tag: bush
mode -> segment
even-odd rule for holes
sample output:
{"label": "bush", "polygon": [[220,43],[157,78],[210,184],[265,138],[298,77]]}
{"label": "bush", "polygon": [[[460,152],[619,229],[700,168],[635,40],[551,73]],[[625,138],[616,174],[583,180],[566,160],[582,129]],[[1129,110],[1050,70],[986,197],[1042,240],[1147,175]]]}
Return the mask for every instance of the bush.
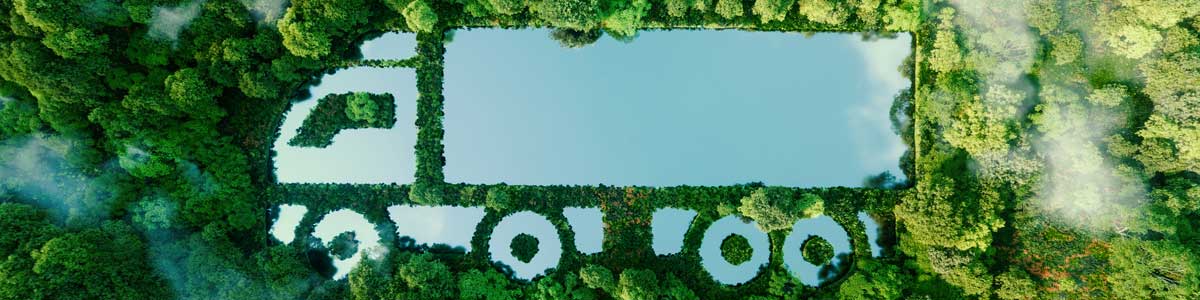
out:
{"label": "bush", "polygon": [[566,28],[580,30],[587,30],[596,28],[598,24],[598,19],[600,12],[598,0],[543,0],[534,5],[536,12],[542,19],[548,21],[552,25],[556,27]]}
{"label": "bush", "polygon": [[297,135],[287,142],[290,146],[323,148],[332,144],[332,140],[341,130],[371,128],[391,128],[396,121],[394,97],[390,94],[360,93],[331,94],[320,99],[318,104],[297,130]]}
{"label": "bush", "polygon": [[742,16],[744,13],[744,9],[741,0],[718,0],[715,11],[720,15],[726,19],[731,19]]}
{"label": "bush", "polygon": [[759,15],[762,23],[767,23],[773,21],[783,21],[786,17],[787,13],[795,2],[794,0],[756,0],[752,10],[755,14]]}
{"label": "bush", "polygon": [[790,228],[796,220],[821,214],[824,210],[824,201],[817,195],[810,193],[804,193],[796,200],[791,189],[776,187],[760,188],[741,200],[741,205],[738,209],[741,214],[756,221],[759,228],[764,231],[772,231]]}
{"label": "bush", "polygon": [[805,260],[813,264],[818,266],[826,264],[830,262],[834,255],[834,251],[832,245],[824,239],[816,236],[809,236],[802,245],[802,254]]}
{"label": "bush", "polygon": [[356,235],[352,232],[346,232],[336,236],[329,244],[329,249],[331,254],[339,259],[348,259],[358,252],[359,243],[356,239]]}
{"label": "bush", "polygon": [[720,247],[722,255],[728,262],[734,265],[739,265],[748,261],[751,259],[753,253],[753,249],[749,244],[747,239],[741,235],[731,234],[723,239]]}
{"label": "bush", "polygon": [[514,237],[510,246],[512,255],[522,262],[529,263],[539,250],[539,240],[531,235],[522,233]]}
{"label": "bush", "polygon": [[406,6],[402,13],[409,28],[416,32],[432,32],[435,30],[438,19],[436,12],[423,0],[420,0],[412,2]]}

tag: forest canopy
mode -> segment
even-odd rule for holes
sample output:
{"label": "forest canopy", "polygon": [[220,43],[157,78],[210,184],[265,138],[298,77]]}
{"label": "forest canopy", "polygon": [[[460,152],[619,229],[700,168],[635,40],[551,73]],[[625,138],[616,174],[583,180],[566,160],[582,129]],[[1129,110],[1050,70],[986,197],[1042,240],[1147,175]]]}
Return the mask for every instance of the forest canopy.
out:
{"label": "forest canopy", "polygon": [[[1050,299],[1200,299],[1200,104],[1200,2],[1186,0],[367,0],[16,0],[0,2],[0,167],[0,299]],[[605,36],[632,42],[639,31],[723,29],[784,32],[859,32],[866,38],[886,38],[901,31],[913,36],[914,54],[898,71],[914,84],[897,95],[889,114],[907,149],[898,163],[906,181],[887,174],[866,178],[863,188],[789,188],[742,182],[716,187],[509,186],[501,183],[473,185],[444,183],[442,138],[444,45],[453,29],[553,27],[549,37],[565,47],[584,47]],[[524,210],[559,216],[564,206],[595,206],[605,211],[606,251],[595,255],[568,255],[553,272],[528,280],[515,279],[509,266],[493,264],[485,254],[385,240],[391,250],[381,260],[365,260],[344,279],[334,281],[331,259],[357,252],[354,235],[344,235],[331,248],[302,238],[287,244],[268,235],[278,204],[305,204],[317,214],[343,208],[359,210],[376,224],[388,224],[386,206],[396,204],[484,206],[489,213],[480,228],[492,228],[502,216]],[[284,113],[323,75],[342,68],[373,64],[415,69],[417,76],[417,122],[396,125],[394,96],[350,92],[321,99],[292,144],[327,147],[339,130],[417,126],[415,182],[398,185],[279,185],[274,178],[273,151]],[[646,243],[652,210],[669,206],[697,210],[696,225],[734,214],[757,222],[777,249],[796,220],[823,214],[846,226],[854,244],[845,269],[824,286],[803,285],[775,256],[751,282],[721,285],[697,267],[700,232],[688,231],[681,254],[658,256]],[[362,62],[361,42],[387,32],[414,32],[418,43],[414,58],[391,62]],[[870,255],[859,210],[883,222],[883,255]],[[744,245],[732,238],[724,248],[730,261],[744,259]],[[814,261],[832,256],[819,242],[803,249]],[[511,250],[531,256],[536,242],[526,239]],[[553,217],[555,226],[569,233],[565,219]]]}

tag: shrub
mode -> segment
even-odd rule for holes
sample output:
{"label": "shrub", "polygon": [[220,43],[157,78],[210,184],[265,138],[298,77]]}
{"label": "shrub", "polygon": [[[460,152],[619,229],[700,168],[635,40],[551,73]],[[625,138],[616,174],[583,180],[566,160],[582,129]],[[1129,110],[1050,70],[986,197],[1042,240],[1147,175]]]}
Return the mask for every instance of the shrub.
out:
{"label": "shrub", "polygon": [[410,29],[417,32],[433,32],[438,21],[438,17],[435,11],[423,0],[420,0],[412,2],[406,6],[402,13],[404,16],[407,24]]}
{"label": "shrub", "polygon": [[802,255],[805,260],[816,265],[823,265],[829,263],[834,255],[834,251],[832,245],[824,239],[816,236],[809,236],[802,245]]}
{"label": "shrub", "polygon": [[512,255],[522,262],[529,263],[538,252],[539,248],[539,240],[531,235],[522,233],[514,237],[510,246],[512,253]]}
{"label": "shrub", "polygon": [[731,234],[723,239],[720,247],[722,255],[728,262],[734,265],[739,265],[750,260],[753,254],[753,250],[745,237],[735,234]]}

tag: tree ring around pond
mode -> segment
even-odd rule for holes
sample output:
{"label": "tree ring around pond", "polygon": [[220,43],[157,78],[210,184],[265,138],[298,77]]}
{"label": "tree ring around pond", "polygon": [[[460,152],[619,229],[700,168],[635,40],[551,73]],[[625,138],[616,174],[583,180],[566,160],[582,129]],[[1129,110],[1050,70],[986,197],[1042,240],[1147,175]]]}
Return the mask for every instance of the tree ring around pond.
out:
{"label": "tree ring around pond", "polygon": [[[515,278],[529,280],[549,269],[557,266],[562,256],[562,246],[557,229],[545,216],[529,211],[523,211],[505,217],[496,225],[489,240],[489,250],[492,260],[506,265],[512,268]],[[531,257],[528,262],[523,262],[513,255],[513,240],[522,233],[534,237],[538,242],[536,254]]]}
{"label": "tree ring around pond", "polygon": [[[768,235],[758,229],[755,222],[745,222],[739,217],[735,215],[729,215],[718,220],[711,224],[704,234],[699,251],[703,268],[717,281],[723,284],[732,285],[741,284],[749,281],[758,275],[760,267],[768,263],[770,258],[770,241]],[[737,235],[745,238],[749,245],[751,253],[749,260],[736,265],[729,262],[722,254],[721,245],[729,235]]]}
{"label": "tree ring around pond", "polygon": [[[831,266],[836,267],[840,265],[843,255],[849,256],[853,255],[848,231],[829,216],[819,216],[813,218],[801,219],[794,224],[791,232],[785,239],[782,251],[784,264],[793,275],[799,278],[802,283],[809,286],[818,286],[822,283],[821,272],[822,267]],[[827,242],[833,249],[833,259],[822,265],[813,264],[805,259],[802,252],[803,246],[810,237],[819,237]],[[833,270],[838,274],[846,270]]]}

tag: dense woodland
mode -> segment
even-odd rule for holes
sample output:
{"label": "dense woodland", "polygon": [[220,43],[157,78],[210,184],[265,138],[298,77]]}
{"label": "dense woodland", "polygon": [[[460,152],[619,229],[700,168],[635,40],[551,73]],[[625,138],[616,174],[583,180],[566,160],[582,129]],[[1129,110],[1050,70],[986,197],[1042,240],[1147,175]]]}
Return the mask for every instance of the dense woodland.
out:
{"label": "dense woodland", "polygon": [[[0,5],[0,120],[0,299],[896,299],[1200,299],[1200,10],[1200,2],[1189,0],[442,0],[65,0],[13,0]],[[720,29],[801,32],[864,32],[867,39],[912,33],[915,53],[898,71],[913,80],[913,87],[897,95],[892,111],[894,128],[911,149],[898,162],[909,181],[897,182],[887,173],[865,179],[863,188],[781,188],[752,183],[717,187],[522,186],[445,183],[442,173],[442,101],[442,65],[447,32],[485,27],[551,27],[563,47],[584,47],[604,36],[635,43],[638,31]],[[417,75],[417,182],[405,185],[276,185],[271,152],[285,111],[323,74],[355,65],[415,68]],[[483,251],[416,246],[385,234],[383,242],[393,248],[382,261],[365,261],[344,280],[331,280],[330,254],[344,257],[346,249],[310,243],[308,238],[284,245],[267,234],[277,204],[305,204],[310,210],[297,234],[305,238],[322,212],[352,208],[387,230],[386,206],[401,203],[484,206],[489,210],[472,245],[483,250],[491,229],[505,215],[528,209],[548,216],[562,235],[565,256],[557,269],[530,281],[512,279],[506,266],[493,264]],[[704,227],[730,213],[752,219],[771,233],[772,261],[751,281],[734,287],[717,283],[699,267],[697,250]],[[855,246],[850,264],[821,287],[805,287],[782,267],[778,251],[792,221],[817,214],[828,215],[847,227]],[[341,129],[395,126],[380,95],[345,94],[322,102],[326,119],[313,119],[311,138],[294,142],[317,147]],[[653,209],[670,206],[700,211],[680,254],[657,257],[650,248],[649,217]],[[561,209],[570,206],[599,206],[606,214],[605,252],[591,256],[578,253]],[[417,32],[417,56],[401,61],[360,61],[359,43],[388,31]],[[868,211],[884,222],[886,250],[882,257],[871,257],[857,211]],[[830,256],[818,241],[804,245],[806,259]],[[725,257],[738,260],[745,246],[731,238]]]}

